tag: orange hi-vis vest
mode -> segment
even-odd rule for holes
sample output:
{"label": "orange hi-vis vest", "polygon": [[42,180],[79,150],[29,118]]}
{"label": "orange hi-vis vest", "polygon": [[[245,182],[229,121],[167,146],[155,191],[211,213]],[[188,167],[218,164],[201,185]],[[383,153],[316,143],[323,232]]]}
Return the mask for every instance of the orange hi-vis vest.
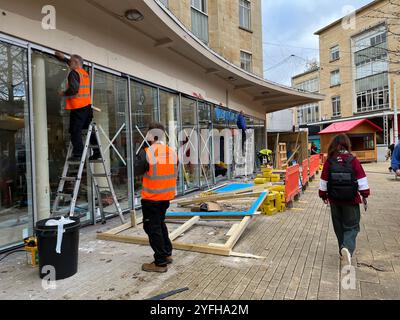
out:
{"label": "orange hi-vis vest", "polygon": [[156,143],[146,149],[146,157],[149,164],[149,171],[145,173],[143,178],[142,193],[142,199],[154,201],[165,201],[174,200],[176,193],[176,189],[178,170],[177,154],[173,149],[166,145],[158,143]]}
{"label": "orange hi-vis vest", "polygon": [[75,69],[75,71],[79,73],[80,78],[80,82],[79,89],[78,93],[74,96],[66,97],[66,109],[68,110],[79,109],[87,106],[91,104],[91,91],[90,78],[88,73],[83,69]]}

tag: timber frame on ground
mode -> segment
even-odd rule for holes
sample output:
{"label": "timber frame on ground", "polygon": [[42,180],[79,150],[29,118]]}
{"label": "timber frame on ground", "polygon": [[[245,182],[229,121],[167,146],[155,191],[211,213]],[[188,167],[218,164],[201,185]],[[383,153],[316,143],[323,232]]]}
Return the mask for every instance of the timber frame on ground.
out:
{"label": "timber frame on ground", "polygon": [[[234,252],[233,249],[236,244],[251,221],[258,212],[259,208],[268,194],[264,193],[256,202],[260,204],[253,207],[252,212],[247,212],[242,215],[237,214],[232,216],[223,216],[217,217],[218,213],[214,216],[202,216],[200,212],[196,215],[192,217],[175,230],[172,231],[169,235],[171,241],[174,249],[209,254],[240,257],[245,258],[263,259],[264,257],[257,256],[251,254]],[[224,243],[212,243],[204,244],[179,242],[175,240],[199,222],[202,218],[210,220],[233,221],[235,222],[226,234],[230,238]],[[124,224],[111,230],[97,234],[97,239],[101,240],[121,242],[142,245],[149,245],[149,241],[147,236],[126,235],[121,233],[135,228],[144,221],[142,218],[137,219],[135,211],[131,211],[131,221]],[[182,217],[167,217],[167,222],[172,220],[176,222],[176,219],[182,219]]]}

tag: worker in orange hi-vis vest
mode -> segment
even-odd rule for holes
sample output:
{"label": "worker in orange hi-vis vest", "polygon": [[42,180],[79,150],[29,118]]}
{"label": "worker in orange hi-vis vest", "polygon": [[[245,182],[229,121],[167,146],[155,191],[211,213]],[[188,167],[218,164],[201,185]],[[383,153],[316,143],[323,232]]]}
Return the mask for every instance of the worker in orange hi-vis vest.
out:
{"label": "worker in orange hi-vis vest", "polygon": [[[68,85],[66,90],[59,93],[59,96],[65,98],[66,106],[66,110],[70,110],[70,126],[69,130],[71,137],[71,142],[73,146],[72,156],[68,161],[80,161],[83,153],[82,130],[87,129],[92,121],[93,115],[91,93],[91,84],[90,77],[86,70],[83,67],[83,60],[81,56],[72,54],[71,59],[66,58],[61,52],[56,52],[55,54],[58,60],[62,61],[68,64],[71,70],[68,76]],[[90,158],[90,160],[96,160],[101,157],[100,150],[94,149],[93,154]],[[93,132],[90,142],[93,145],[97,145],[97,140]]]}
{"label": "worker in orange hi-vis vest", "polygon": [[143,223],[144,229],[149,238],[150,245],[154,252],[154,262],[150,263],[146,263],[142,265],[142,270],[149,272],[157,272],[162,273],[168,270],[167,264],[172,263],[172,244],[169,238],[169,233],[165,221],[166,212],[170,205],[170,201],[175,198],[178,172],[178,159],[176,151],[174,150],[165,143],[165,130],[162,124],[154,123],[149,126],[146,144],[144,149],[140,150],[135,162],[135,176],[143,175],[142,190],[142,201],[141,199],[143,218]]}

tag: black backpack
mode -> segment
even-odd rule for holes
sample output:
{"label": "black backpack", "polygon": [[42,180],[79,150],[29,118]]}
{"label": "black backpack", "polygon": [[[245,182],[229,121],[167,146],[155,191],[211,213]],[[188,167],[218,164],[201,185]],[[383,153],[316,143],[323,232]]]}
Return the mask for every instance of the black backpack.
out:
{"label": "black backpack", "polygon": [[357,195],[358,191],[358,183],[355,177],[354,171],[351,163],[354,159],[354,157],[349,157],[341,163],[338,162],[337,159],[329,159],[330,165],[328,183],[328,196],[330,199],[342,201],[349,201],[354,200]]}

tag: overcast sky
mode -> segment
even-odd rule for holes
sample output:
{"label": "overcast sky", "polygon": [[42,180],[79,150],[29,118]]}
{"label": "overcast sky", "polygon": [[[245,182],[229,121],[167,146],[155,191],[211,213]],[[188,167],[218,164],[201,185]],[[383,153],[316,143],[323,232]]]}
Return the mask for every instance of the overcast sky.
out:
{"label": "overcast sky", "polygon": [[[349,6],[358,9],[372,0],[262,0],[263,8],[263,34],[264,56],[264,76],[269,80],[287,85],[290,85],[290,78],[294,75],[305,71],[306,61],[313,59],[318,58],[318,37],[313,33],[334,21],[346,15],[349,11]],[[296,56],[290,58],[291,54]]]}

